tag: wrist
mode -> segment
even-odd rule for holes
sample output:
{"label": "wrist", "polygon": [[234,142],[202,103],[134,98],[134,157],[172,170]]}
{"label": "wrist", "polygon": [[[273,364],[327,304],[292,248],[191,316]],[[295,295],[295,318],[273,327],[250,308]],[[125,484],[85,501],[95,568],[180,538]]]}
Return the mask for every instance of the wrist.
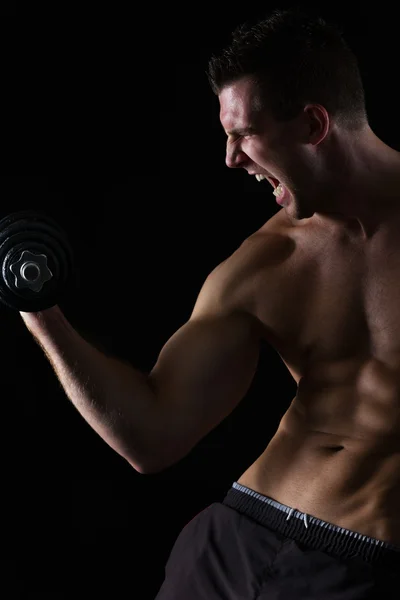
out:
{"label": "wrist", "polygon": [[29,313],[20,311],[20,315],[28,329],[33,334],[45,333],[50,330],[55,326],[66,325],[66,320],[60,308],[57,305],[42,311]]}

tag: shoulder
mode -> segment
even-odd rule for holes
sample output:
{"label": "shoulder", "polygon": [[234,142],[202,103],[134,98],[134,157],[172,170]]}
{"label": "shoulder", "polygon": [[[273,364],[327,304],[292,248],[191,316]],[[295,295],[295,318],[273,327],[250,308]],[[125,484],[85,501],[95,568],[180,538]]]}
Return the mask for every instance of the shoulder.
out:
{"label": "shoulder", "polygon": [[241,273],[244,277],[250,276],[260,269],[264,269],[269,266],[276,266],[284,262],[294,252],[295,242],[293,236],[291,236],[290,225],[280,211],[266,222],[263,226],[243,241],[236,251],[225,262],[225,269],[235,280]]}
{"label": "shoulder", "polygon": [[288,258],[294,253],[295,243],[289,232],[287,222],[279,212],[270,219],[258,230],[245,239],[237,249],[225,260],[216,266],[207,277],[199,296],[197,306],[212,305],[214,310],[219,313],[226,312],[252,312],[251,305],[256,293],[257,281],[260,275],[284,265]]}

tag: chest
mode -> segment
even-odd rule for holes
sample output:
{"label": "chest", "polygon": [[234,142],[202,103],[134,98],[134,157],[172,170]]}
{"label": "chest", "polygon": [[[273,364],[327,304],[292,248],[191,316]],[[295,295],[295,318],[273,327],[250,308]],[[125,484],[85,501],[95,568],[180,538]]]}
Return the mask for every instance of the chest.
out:
{"label": "chest", "polygon": [[[296,239],[296,249],[284,267],[265,278],[265,284],[260,283],[257,296],[257,305],[260,317],[271,331],[278,345],[306,354],[314,353],[319,360],[341,360],[363,353],[385,361],[400,353],[400,237],[393,226],[376,236],[369,244],[356,242],[344,236],[322,234]],[[263,305],[262,297],[267,298]]]}

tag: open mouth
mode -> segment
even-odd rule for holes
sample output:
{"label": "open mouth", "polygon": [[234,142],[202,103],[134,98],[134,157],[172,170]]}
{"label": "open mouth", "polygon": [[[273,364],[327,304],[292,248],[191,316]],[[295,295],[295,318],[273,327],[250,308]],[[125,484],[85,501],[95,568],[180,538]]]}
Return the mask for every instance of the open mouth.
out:
{"label": "open mouth", "polygon": [[280,182],[275,178],[261,174],[256,174],[255,176],[256,178],[259,182],[265,179],[265,180],[269,181],[274,188],[275,189],[277,188]]}
{"label": "open mouth", "polygon": [[281,204],[281,202],[287,194],[286,190],[283,184],[277,179],[273,177],[262,174],[255,174],[257,181],[267,180],[272,185],[274,189],[273,194],[277,197],[277,202]]}
{"label": "open mouth", "polygon": [[275,178],[269,177],[267,177],[268,181],[272,184],[275,189],[280,185],[280,181]]}

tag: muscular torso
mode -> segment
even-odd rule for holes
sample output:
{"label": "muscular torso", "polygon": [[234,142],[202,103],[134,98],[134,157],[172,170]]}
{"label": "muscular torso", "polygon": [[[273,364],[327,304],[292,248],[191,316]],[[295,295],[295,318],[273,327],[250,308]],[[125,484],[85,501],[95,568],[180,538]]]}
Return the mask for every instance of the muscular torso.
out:
{"label": "muscular torso", "polygon": [[282,210],[266,225],[266,235],[274,235],[281,248],[281,260],[262,262],[262,229],[254,243],[257,267],[242,291],[246,310],[250,310],[265,327],[265,339],[276,349],[298,384],[297,394],[281,421],[276,433],[263,453],[237,481],[290,506],[329,522],[400,546],[400,209],[368,241],[341,224],[326,224],[315,219],[307,220],[307,225],[293,226]]}

